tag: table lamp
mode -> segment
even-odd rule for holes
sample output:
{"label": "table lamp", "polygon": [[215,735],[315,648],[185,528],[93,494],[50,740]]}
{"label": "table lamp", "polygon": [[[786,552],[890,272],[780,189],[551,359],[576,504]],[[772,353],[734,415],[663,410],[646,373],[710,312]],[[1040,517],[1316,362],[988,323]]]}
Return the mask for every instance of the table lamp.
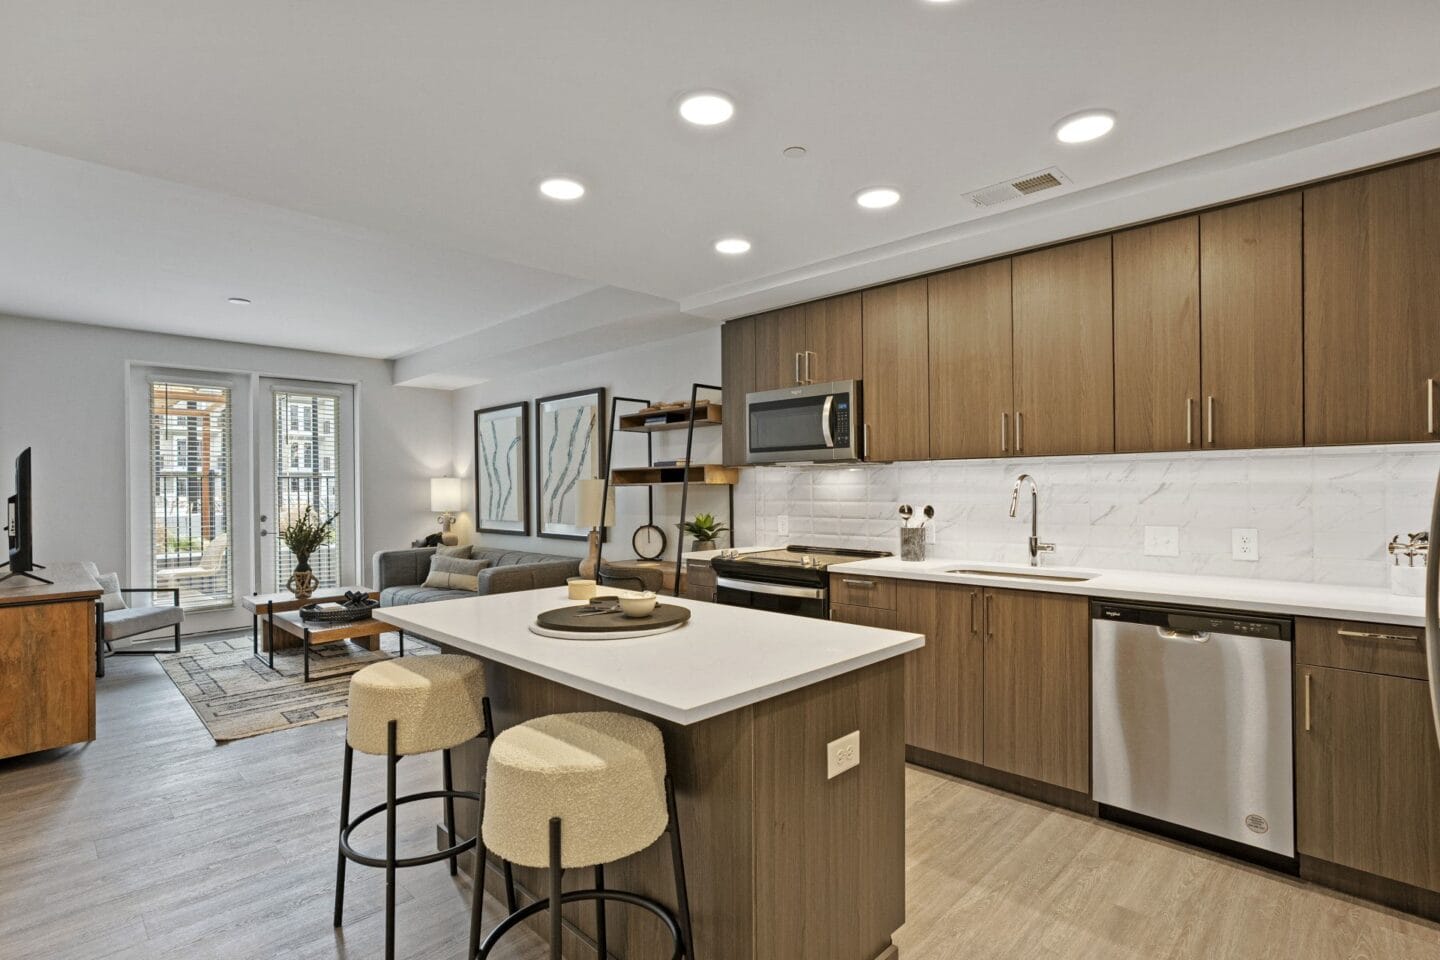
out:
{"label": "table lamp", "polygon": [[449,476],[430,479],[431,497],[431,509],[437,512],[437,520],[442,532],[442,543],[452,545],[458,542],[458,537],[450,533],[451,527],[456,518],[455,514],[464,507],[464,487],[461,479]]}
{"label": "table lamp", "polygon": [[[589,527],[587,556],[580,566],[579,573],[582,578],[595,579],[599,560],[600,528],[613,526],[615,521],[615,495],[613,487],[609,490],[609,496],[605,497],[605,481],[601,479],[587,479],[579,481],[576,526]],[[604,498],[604,508],[602,517],[602,498]]]}

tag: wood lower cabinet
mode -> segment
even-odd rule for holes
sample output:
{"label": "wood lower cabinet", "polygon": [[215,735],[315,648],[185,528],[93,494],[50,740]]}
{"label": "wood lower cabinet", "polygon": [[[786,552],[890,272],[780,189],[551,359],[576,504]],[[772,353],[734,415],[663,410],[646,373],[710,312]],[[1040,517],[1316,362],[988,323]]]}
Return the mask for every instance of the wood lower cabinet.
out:
{"label": "wood lower cabinet", "polygon": [[925,634],[926,646],[906,655],[905,674],[906,705],[905,740],[908,745],[976,763],[984,760],[984,645],[982,623],[982,588],[913,581],[899,581],[896,585],[895,628]]}
{"label": "wood lower cabinet", "polygon": [[927,281],[924,277],[864,291],[862,300],[863,330],[863,439],[865,459],[873,461],[922,460],[930,457],[928,330],[928,304]]}
{"label": "wood lower cabinet", "polygon": [[1014,413],[1011,291],[1011,260],[1005,259],[937,274],[928,279],[928,307],[930,410],[930,458],[935,459],[985,458],[1011,452]]}
{"label": "wood lower cabinet", "polygon": [[894,610],[874,607],[831,603],[830,619],[840,622],[885,629],[896,629],[896,614]]}
{"label": "wood lower cabinet", "polygon": [[1090,787],[1090,637],[1089,602],[1086,598],[1025,591],[985,589],[984,594],[984,765],[1084,794]]}
{"label": "wood lower cabinet", "polygon": [[723,459],[725,466],[741,466],[747,463],[745,398],[748,393],[755,391],[756,353],[759,318],[751,317],[727,322],[722,329],[721,345],[722,357],[722,387],[724,406],[722,426]]}
{"label": "wood lower cabinet", "polygon": [[1206,212],[1200,216],[1202,444],[1204,448],[1229,449],[1299,445],[1302,441],[1303,391],[1301,199],[1293,192]]}
{"label": "wood lower cabinet", "polygon": [[686,562],[685,575],[685,594],[688,599],[712,602],[717,601],[716,592],[717,588],[715,571],[708,562],[691,560]]}
{"label": "wood lower cabinet", "polygon": [[1181,450],[1197,448],[1201,391],[1201,366],[1199,217],[1185,217],[1114,234],[1115,449],[1120,452]]}
{"label": "wood lower cabinet", "polygon": [[1015,256],[1012,275],[1015,418],[1013,451],[1032,456],[1113,452],[1115,448],[1114,374],[1111,237],[1107,235]]}
{"label": "wood lower cabinet", "polygon": [[1437,439],[1440,429],[1440,268],[1440,158],[1433,157],[1308,188],[1304,192],[1305,322],[1305,441],[1309,444],[1372,443]]}
{"label": "wood lower cabinet", "polygon": [[1306,664],[1296,666],[1295,750],[1296,754],[1297,849],[1303,855],[1432,891],[1440,891],[1440,757],[1426,681]]}

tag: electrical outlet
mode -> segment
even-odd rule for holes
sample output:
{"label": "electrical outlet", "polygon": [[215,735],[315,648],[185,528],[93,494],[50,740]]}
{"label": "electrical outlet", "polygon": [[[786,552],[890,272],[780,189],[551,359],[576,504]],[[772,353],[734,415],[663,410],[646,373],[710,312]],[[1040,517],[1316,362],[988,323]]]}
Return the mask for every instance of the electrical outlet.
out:
{"label": "electrical outlet", "polygon": [[1232,559],[1252,562],[1259,561],[1259,545],[1258,530],[1254,528],[1232,528]]}
{"label": "electrical outlet", "polygon": [[827,779],[832,779],[844,772],[860,764],[860,732],[857,730],[827,744]]}
{"label": "electrical outlet", "polygon": [[785,537],[789,535],[789,519],[788,515],[779,515],[777,518],[777,534],[781,537]]}
{"label": "electrical outlet", "polygon": [[937,535],[938,525],[933,523],[927,523],[924,528],[925,530],[925,542],[932,545],[937,543]]}
{"label": "electrical outlet", "polygon": [[1179,528],[1172,526],[1145,526],[1144,554],[1148,556],[1163,557],[1179,557]]}

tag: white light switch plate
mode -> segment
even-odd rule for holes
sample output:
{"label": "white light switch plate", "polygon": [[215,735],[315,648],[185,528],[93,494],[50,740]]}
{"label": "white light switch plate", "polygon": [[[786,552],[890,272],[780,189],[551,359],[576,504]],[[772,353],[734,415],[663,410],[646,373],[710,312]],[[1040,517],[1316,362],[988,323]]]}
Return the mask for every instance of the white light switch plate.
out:
{"label": "white light switch plate", "polygon": [[777,534],[782,537],[789,536],[789,520],[788,515],[777,515]]}
{"label": "white light switch plate", "polygon": [[859,765],[860,759],[860,732],[857,730],[827,744],[827,779],[831,779],[848,770]]}
{"label": "white light switch plate", "polygon": [[1232,528],[1232,559],[1253,562],[1259,560],[1259,551],[1258,530],[1254,528]]}
{"label": "white light switch plate", "polygon": [[1172,526],[1145,526],[1145,533],[1144,554],[1148,556],[1163,557],[1179,557],[1179,528]]}

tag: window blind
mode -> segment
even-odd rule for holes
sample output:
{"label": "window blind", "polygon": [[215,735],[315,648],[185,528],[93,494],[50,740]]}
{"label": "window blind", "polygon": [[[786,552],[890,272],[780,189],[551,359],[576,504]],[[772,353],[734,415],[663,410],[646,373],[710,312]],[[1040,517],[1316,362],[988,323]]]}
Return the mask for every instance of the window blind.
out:
{"label": "window blind", "polygon": [[151,587],[180,589],[181,605],[190,611],[233,606],[235,594],[232,558],[231,475],[231,393],[228,387],[169,381],[150,382],[151,544]]}
{"label": "window blind", "polygon": [[[274,393],[275,476],[274,480],[275,502],[279,523],[278,530],[282,530],[309,506],[322,520],[337,512],[340,504],[337,439],[338,397],[321,393],[276,389]],[[336,535],[310,558],[310,567],[321,587],[339,586],[339,571],[343,569],[337,520]],[[273,559],[276,584],[284,585],[294,570],[295,558],[281,538],[276,536]]]}

